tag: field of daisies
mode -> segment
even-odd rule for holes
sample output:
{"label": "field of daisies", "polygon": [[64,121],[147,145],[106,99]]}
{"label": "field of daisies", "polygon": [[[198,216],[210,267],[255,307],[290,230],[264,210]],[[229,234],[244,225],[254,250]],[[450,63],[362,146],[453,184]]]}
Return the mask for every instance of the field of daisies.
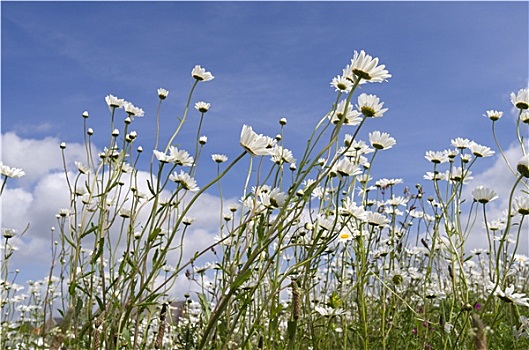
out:
{"label": "field of daisies", "polygon": [[[384,131],[372,131],[364,141],[359,131],[373,119],[383,117],[387,109],[377,96],[356,91],[361,84],[386,83],[392,75],[378,59],[356,50],[349,64],[330,82],[337,95],[328,114],[314,117],[314,126],[302,154],[293,154],[282,132],[290,126],[284,118],[277,121],[277,137],[260,134],[248,125],[241,125],[240,154],[228,155],[203,152],[207,139],[200,132],[211,104],[193,99],[193,93],[215,76],[200,66],[194,66],[188,100],[169,139],[160,138],[160,115],[170,91],[158,89],[159,106],[156,112],[156,143],[152,150],[139,147],[133,119],[144,116],[144,110],[110,94],[105,99],[109,109],[106,145],[94,144],[89,112],[83,113],[85,158],[72,161],[65,143],[56,150],[64,156],[65,187],[69,190],[70,207],[57,209],[57,224],[52,233],[52,261],[45,279],[24,283],[16,280],[18,268],[12,261],[21,232],[2,227],[2,262],[0,274],[0,349],[455,349],[529,349],[529,258],[521,253],[520,241],[528,234],[526,218],[529,214],[529,156],[527,145],[529,118],[529,88],[510,93],[512,105],[496,107],[518,111],[515,139],[524,157],[510,163],[494,133],[504,113],[498,110],[484,111],[483,123],[492,124],[491,148],[455,135],[447,149],[424,152],[431,169],[424,175],[424,183],[408,189],[402,179],[372,178],[379,152],[388,152],[397,141]],[[490,202],[499,199],[494,189],[472,184],[472,166],[493,154],[500,155],[514,182],[501,217],[490,221]],[[213,188],[221,194],[216,241],[189,259],[185,253],[190,229],[196,220],[190,213]],[[235,166],[248,165],[238,201],[231,202],[222,197],[223,183],[229,183]],[[24,174],[24,170],[0,163],[1,193]],[[181,133],[190,114],[199,114],[200,122],[193,143],[183,143]],[[198,183],[199,162],[209,163],[216,171],[208,183]],[[479,229],[489,249],[469,249],[469,235]],[[174,295],[178,278],[185,278],[196,286],[193,292]],[[148,164],[148,176],[139,176],[143,164]]]}

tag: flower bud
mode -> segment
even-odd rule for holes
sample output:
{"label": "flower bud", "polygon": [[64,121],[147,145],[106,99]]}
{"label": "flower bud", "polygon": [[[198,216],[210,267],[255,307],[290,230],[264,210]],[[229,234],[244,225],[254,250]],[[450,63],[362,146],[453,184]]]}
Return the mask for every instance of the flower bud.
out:
{"label": "flower bud", "polygon": [[84,111],[82,114],[83,119],[84,118],[88,118],[89,116],[89,115],[88,111]]}
{"label": "flower bud", "polygon": [[287,124],[287,119],[285,118],[281,118],[279,121],[280,125],[284,126],[285,125]]}
{"label": "flower bud", "polygon": [[87,134],[91,136],[91,134],[92,136],[94,132],[92,128],[88,128],[87,133]]}
{"label": "flower bud", "polygon": [[517,168],[518,172],[524,177],[529,178],[529,154],[524,156],[518,161]]}
{"label": "flower bud", "polygon": [[66,147],[66,143],[64,142],[63,142],[60,144],[60,148],[63,149],[67,148]]}

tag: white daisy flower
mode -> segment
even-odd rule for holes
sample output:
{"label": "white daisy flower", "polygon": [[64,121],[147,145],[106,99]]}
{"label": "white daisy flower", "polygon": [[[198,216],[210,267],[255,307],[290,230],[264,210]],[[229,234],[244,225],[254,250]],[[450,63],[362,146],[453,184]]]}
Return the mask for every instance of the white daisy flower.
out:
{"label": "white daisy flower", "polygon": [[521,89],[515,94],[514,92],[510,94],[511,100],[511,101],[515,107],[523,110],[528,109],[529,109],[529,88],[525,88],[527,89]]}
{"label": "white daisy flower", "polygon": [[384,113],[389,109],[387,108],[383,108],[384,102],[381,103],[379,99],[376,95],[367,94],[363,92],[358,98],[358,103],[356,106],[359,111],[366,117],[382,117]]}
{"label": "white daisy flower", "polygon": [[359,84],[362,84],[366,82],[382,82],[391,77],[391,76],[385,68],[385,65],[378,65],[379,58],[374,58],[366,53],[362,50],[359,54],[356,50],[350,64],[343,71],[343,76],[353,82],[357,82],[360,78]]}
{"label": "white daisy flower", "polygon": [[498,120],[503,116],[503,112],[494,110],[487,110],[486,113],[487,114],[483,116],[485,116],[491,120],[494,121]]}
{"label": "white daisy flower", "polygon": [[195,109],[202,113],[206,113],[209,109],[211,104],[203,101],[198,101],[200,102],[195,103]]}
{"label": "white daisy flower", "polygon": [[504,291],[500,290],[495,291],[495,295],[497,296],[502,300],[508,303],[513,303],[516,305],[524,306],[529,307],[529,298],[524,295],[526,294],[522,293],[515,293],[514,291],[514,287],[513,285],[509,285]]}
{"label": "white daisy flower", "polygon": [[452,146],[456,148],[461,149],[469,148],[472,142],[472,141],[469,140],[465,138],[465,139],[458,137],[458,138],[451,140],[451,142]]}
{"label": "white daisy flower", "polygon": [[255,156],[270,155],[272,154],[272,150],[270,146],[271,142],[270,138],[261,134],[258,134],[253,131],[252,127],[245,125],[243,125],[240,138],[240,143],[243,148],[251,154]]}
{"label": "white daisy flower", "polygon": [[117,97],[110,94],[105,97],[105,100],[107,104],[110,108],[122,108],[125,103],[125,101],[126,100],[117,98]]}
{"label": "white daisy flower", "polygon": [[396,144],[396,140],[393,138],[387,133],[382,133],[379,131],[375,131],[369,134],[369,139],[371,144],[375,149],[382,150],[391,148],[392,146]]}
{"label": "white daisy flower", "polygon": [[217,163],[222,163],[227,161],[228,159],[229,158],[225,155],[221,154],[212,154],[211,156],[212,160],[216,162]]}
{"label": "white daisy flower", "polygon": [[196,65],[192,71],[192,73],[191,73],[193,78],[199,81],[209,81],[214,79],[214,76],[209,72],[208,72],[203,68],[199,65]]}
{"label": "white daisy flower", "polygon": [[169,93],[169,91],[163,88],[159,88],[157,91],[159,98],[162,100],[166,99]]}
{"label": "white daisy flower", "polygon": [[[329,118],[333,124],[338,124],[342,119],[344,125],[348,125],[353,126],[360,124],[362,120],[361,115],[358,111],[354,110],[352,104],[348,104],[346,100],[341,100],[338,104],[333,112],[329,116]],[[346,104],[348,105],[346,109]]]}
{"label": "white daisy flower", "polygon": [[425,155],[425,158],[431,162],[435,164],[438,164],[448,162],[448,157],[444,151],[427,151]]}
{"label": "white daisy flower", "polygon": [[489,188],[482,186],[478,186],[471,193],[475,201],[479,202],[480,203],[485,204],[497,198],[499,198],[498,197],[497,193],[493,190]]}
{"label": "white daisy flower", "polygon": [[192,192],[195,192],[199,190],[199,188],[194,178],[193,178],[188,174],[181,170],[179,174],[175,172],[168,178],[176,183],[179,183],[183,188]]}
{"label": "white daisy flower", "polygon": [[339,75],[332,79],[332,80],[330,84],[332,87],[335,87],[335,91],[350,92],[352,85],[353,85],[351,81],[346,78],[342,76]]}
{"label": "white daisy flower", "polygon": [[486,146],[480,145],[474,142],[471,142],[469,148],[470,151],[477,157],[487,157],[491,156],[495,153],[491,148]]}
{"label": "white daisy flower", "polygon": [[522,215],[529,215],[529,197],[527,196],[520,196],[522,197],[518,197],[514,198],[513,207],[513,209],[517,212]]}
{"label": "white daisy flower", "polygon": [[3,164],[4,163],[0,161],[0,174],[6,177],[13,178],[19,178],[25,176],[25,172],[22,169],[18,168],[13,168]]}
{"label": "white daisy flower", "polygon": [[143,109],[136,107],[131,103],[129,102],[125,102],[124,107],[127,114],[131,117],[142,117],[144,116],[144,112]]}
{"label": "white daisy flower", "polygon": [[520,174],[524,177],[529,178],[529,154],[524,156],[518,161],[517,165],[517,169]]}

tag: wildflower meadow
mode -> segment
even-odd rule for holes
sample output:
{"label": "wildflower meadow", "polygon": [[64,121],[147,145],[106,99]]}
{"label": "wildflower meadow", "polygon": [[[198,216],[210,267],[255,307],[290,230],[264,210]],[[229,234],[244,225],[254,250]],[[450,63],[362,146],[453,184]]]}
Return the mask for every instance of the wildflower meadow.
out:
{"label": "wildflower meadow", "polygon": [[[69,207],[57,208],[56,224],[49,232],[52,255],[48,274],[38,281],[18,281],[18,267],[11,263],[17,240],[25,233],[23,228],[2,228],[0,349],[459,349],[529,349],[529,258],[520,243],[528,235],[526,218],[529,214],[529,153],[527,141],[529,122],[529,88],[514,87],[510,97],[512,104],[483,112],[482,123],[491,130],[489,147],[455,135],[444,151],[424,149],[424,182],[410,187],[400,178],[373,178],[379,153],[389,151],[399,141],[383,130],[373,130],[363,140],[360,132],[376,118],[385,118],[390,112],[378,96],[361,92],[363,84],[391,84],[392,70],[363,50],[355,53],[340,75],[330,79],[335,99],[322,102],[329,106],[328,114],[309,116],[313,132],[305,137],[303,153],[295,154],[284,130],[297,127],[284,118],[276,120],[277,136],[266,136],[247,124],[231,126],[240,130],[239,154],[214,154],[207,147],[207,138],[201,132],[211,103],[196,100],[194,93],[216,76],[199,65],[190,69],[188,96],[173,96],[185,100],[185,108],[168,124],[163,102],[174,97],[163,87],[151,95],[158,100],[158,109],[149,112],[103,90],[100,103],[108,106],[108,125],[92,125],[89,111],[79,114],[77,122],[83,125],[84,158],[70,159],[68,143],[61,143],[57,149],[64,159],[64,185],[69,191]],[[501,218],[490,220],[489,203],[499,198],[495,189],[471,182],[473,166],[494,154],[500,154],[514,182]],[[218,223],[216,240],[187,259],[188,230],[202,218],[191,216],[201,198],[213,190],[219,194],[219,212],[210,213]],[[513,163],[506,157],[494,131],[502,126],[503,109],[517,111],[516,128],[513,135],[524,157]],[[156,131],[153,148],[138,146],[142,133],[135,128],[135,120],[149,114]],[[240,198],[234,202],[223,196],[223,186],[231,181],[234,167],[245,168],[245,180],[237,183]],[[1,193],[26,172],[1,162]],[[468,243],[469,236],[478,231],[488,249],[470,249]],[[193,282],[194,290],[184,293],[177,293],[180,278]],[[208,182],[196,180],[204,167],[214,169]],[[197,130],[188,131],[189,118],[199,119]],[[93,134],[105,135],[106,144],[95,144]],[[162,139],[160,129],[171,127],[172,137]],[[183,130],[196,136],[192,142],[182,141]]]}

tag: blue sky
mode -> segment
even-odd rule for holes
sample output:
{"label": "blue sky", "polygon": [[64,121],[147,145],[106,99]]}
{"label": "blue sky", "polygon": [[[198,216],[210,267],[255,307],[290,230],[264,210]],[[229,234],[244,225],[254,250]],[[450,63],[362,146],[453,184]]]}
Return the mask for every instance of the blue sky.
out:
{"label": "blue sky", "polygon": [[[167,138],[174,122],[174,116],[181,114],[192,80],[190,73],[195,64],[200,64],[216,76],[213,81],[200,85],[193,101],[204,100],[211,103],[203,133],[209,137],[206,153],[223,153],[234,156],[240,152],[239,135],[243,124],[251,124],[256,131],[274,136],[278,131],[278,119],[287,117],[286,145],[299,155],[314,125],[331,107],[335,94],[329,83],[351,59],[354,50],[363,50],[379,58],[393,76],[388,83],[363,85],[362,92],[377,94],[389,109],[383,118],[369,121],[362,135],[374,130],[389,132],[398,142],[393,149],[380,155],[377,165],[379,177],[401,177],[412,187],[430,167],[424,156],[424,151],[447,149],[452,138],[462,136],[493,147],[489,121],[483,115],[487,109],[502,109],[506,114],[498,136],[506,148],[514,141],[514,119],[511,115],[509,94],[528,85],[528,2],[142,2],[3,2],[2,7],[1,121],[2,133],[26,145],[39,145],[38,140],[82,142],[81,112],[90,111],[90,126],[97,130],[107,128],[108,110],[103,97],[112,93],[146,110],[146,116],[134,122],[145,149],[152,149],[157,87],[163,87],[171,91],[162,111]],[[10,144],[3,143],[3,157],[10,166],[28,168],[26,157],[14,157],[9,150]],[[20,181],[20,189],[35,196],[38,181]],[[58,170],[46,164],[45,156],[33,160],[50,174]],[[195,117],[181,139],[183,144],[194,135]],[[486,170],[496,159],[490,158],[477,165],[476,170]]]}

